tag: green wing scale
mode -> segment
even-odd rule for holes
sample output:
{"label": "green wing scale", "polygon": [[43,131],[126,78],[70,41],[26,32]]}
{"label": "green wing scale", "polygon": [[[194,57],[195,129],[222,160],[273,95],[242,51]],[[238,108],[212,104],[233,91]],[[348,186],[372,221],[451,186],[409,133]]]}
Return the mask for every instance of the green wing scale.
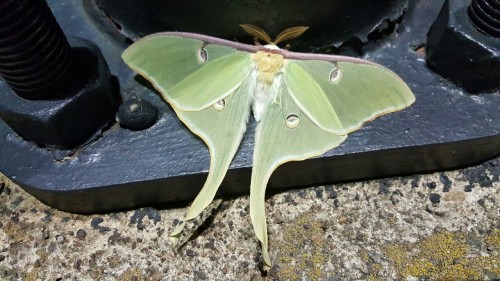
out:
{"label": "green wing scale", "polygon": [[[124,52],[123,59],[130,67],[148,79],[172,106],[180,120],[195,134],[204,140],[209,149],[211,158],[209,174],[204,185],[188,211],[184,222],[171,233],[172,240],[176,241],[185,225],[185,221],[193,218],[200,214],[203,210],[213,199],[239,146],[242,137],[245,131],[252,97],[248,94],[252,86],[248,77],[251,71],[248,54],[227,47],[216,45],[204,46],[203,42],[198,40],[166,36],[152,36],[135,44]],[[206,56],[206,61],[200,58],[201,48]],[[189,65],[189,72],[184,69],[184,64]],[[247,61],[246,68],[243,62]],[[222,83],[222,87],[216,87]]]}
{"label": "green wing scale", "polygon": [[[185,220],[194,219],[212,201],[226,173],[239,146],[248,122],[252,103],[261,102],[264,110],[256,129],[250,192],[250,216],[256,235],[262,244],[263,257],[265,270],[271,266],[271,259],[268,253],[268,242],[265,212],[265,192],[270,176],[281,164],[291,161],[299,161],[320,155],[340,145],[346,138],[347,134],[360,128],[364,123],[384,114],[403,109],[411,104],[415,99],[409,87],[395,74],[382,66],[359,59],[335,56],[293,53],[273,47],[251,46],[197,34],[171,32],[148,36],[130,46],[122,55],[125,62],[135,71],[149,80],[173,108],[181,121],[207,144],[211,158],[207,180],[186,214]],[[185,221],[172,232],[171,237],[176,240],[184,227]],[[269,85],[260,78],[261,69],[265,69],[264,77],[274,77]],[[308,29],[302,27],[290,33],[289,38]],[[253,54],[259,52],[266,54],[259,62]],[[256,94],[270,97],[266,100],[255,99]],[[277,64],[280,69],[272,70]],[[276,60],[276,53],[280,59]]]}
{"label": "green wing scale", "polygon": [[[271,266],[271,261],[267,251],[267,228],[264,202],[266,185],[272,173],[279,165],[291,161],[298,161],[321,155],[337,146],[346,139],[348,133],[361,127],[363,123],[379,115],[404,108],[414,101],[414,96],[404,82],[397,76],[385,68],[379,66],[355,64],[348,62],[336,63],[314,60],[306,61],[291,60],[283,69],[284,82],[279,75],[275,80],[276,86],[270,88],[277,91],[277,95],[268,106],[265,115],[257,127],[254,152],[250,194],[250,214],[256,235],[261,242],[265,267]],[[364,81],[364,76],[372,80]]]}
{"label": "green wing scale", "polygon": [[267,252],[268,243],[264,200],[266,187],[269,179],[274,170],[284,163],[291,161],[299,161],[323,154],[337,146],[346,139],[346,136],[333,134],[326,131],[315,125],[303,111],[296,105],[284,83],[276,79],[279,87],[273,87],[269,90],[277,92],[270,95],[276,94],[276,98],[270,102],[264,115],[257,127],[256,132],[250,193],[250,214],[255,233],[262,244],[263,257],[265,268],[271,267],[271,261]]}
{"label": "green wing scale", "polygon": [[[333,63],[328,61],[310,60],[297,61],[293,59],[285,72],[286,82],[295,101],[310,117],[315,124],[330,132],[343,135],[359,129],[364,122],[371,120],[381,115],[400,110],[412,104],[415,98],[408,86],[393,72],[379,65],[348,62],[339,62]],[[296,81],[307,81],[302,83]]]}
{"label": "green wing scale", "polygon": [[127,49],[122,56],[125,62],[135,71],[150,81],[169,103],[176,109],[184,111],[197,111],[205,108],[234,92],[250,73],[250,55],[225,46],[211,44],[206,45],[200,40],[170,36],[157,36],[153,35],[139,41]]}
{"label": "green wing scale", "polygon": [[211,158],[210,163],[210,170],[206,181],[200,192],[193,202],[186,215],[184,222],[171,233],[172,240],[176,241],[185,225],[185,221],[196,217],[208,206],[215,196],[217,190],[221,183],[238,148],[246,128],[247,121],[250,114],[250,105],[252,100],[251,96],[246,93],[251,86],[248,78],[236,91],[224,100],[222,104],[217,104],[200,111],[175,111],[180,120],[194,133],[204,140],[209,149]]}

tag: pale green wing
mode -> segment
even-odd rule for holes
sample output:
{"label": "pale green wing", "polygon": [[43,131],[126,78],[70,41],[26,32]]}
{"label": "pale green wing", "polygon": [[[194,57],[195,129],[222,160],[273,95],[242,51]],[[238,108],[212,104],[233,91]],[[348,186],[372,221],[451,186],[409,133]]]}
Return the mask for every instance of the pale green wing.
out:
{"label": "pale green wing", "polygon": [[248,76],[252,68],[251,59],[249,53],[237,52],[236,53],[208,62],[201,68],[190,75],[168,90],[165,95],[177,109],[185,111],[198,111],[226,97],[235,91]]}
{"label": "pale green wing", "polygon": [[[172,106],[180,120],[195,134],[202,138],[209,148],[211,158],[209,174],[203,187],[187,212],[186,220],[196,217],[213,199],[239,146],[246,127],[256,80],[249,54],[227,47],[215,44],[206,44],[199,40],[162,34],[147,37],[131,45],[122,55],[125,62],[134,70],[153,83],[155,87]],[[179,236],[185,223],[182,223],[171,235],[174,241]]]}
{"label": "pale green wing", "polygon": [[285,81],[295,102],[311,119],[317,125],[327,131],[339,134],[346,134],[360,128],[364,122],[374,119],[378,116],[405,108],[414,102],[415,98],[411,91],[404,81],[391,71],[379,65],[350,62],[341,62],[333,63],[328,61],[310,60],[288,60],[285,69]]}
{"label": "pale green wing", "polygon": [[263,256],[265,267],[269,267],[271,263],[267,250],[268,244],[267,230],[265,212],[265,189],[271,175],[278,166],[289,161],[298,161],[320,155],[340,144],[347,137],[330,133],[315,125],[294,102],[280,76],[277,76],[270,90],[270,94],[277,94],[268,106],[266,111],[256,130],[250,193],[250,214],[255,232],[262,245]]}
{"label": "pale green wing", "polygon": [[252,68],[250,54],[236,50],[232,48],[215,44],[206,44],[202,41],[194,39],[167,35],[156,35],[143,38],[126,49],[122,55],[125,62],[135,71],[148,79],[163,96],[175,109],[185,111],[197,111],[205,108],[235,91],[248,76]]}
{"label": "pale green wing", "polygon": [[[251,78],[245,80],[236,91],[221,102],[215,104],[203,110],[195,112],[185,111],[176,111],[177,115],[186,125],[190,130],[204,140],[209,148],[211,158],[209,174],[205,183],[200,192],[193,202],[186,215],[184,220],[189,220],[194,218],[200,214],[210,203],[213,199],[223,179],[238,148],[245,130],[250,112],[250,106],[255,85],[255,76],[251,74]],[[174,243],[180,235],[185,225],[185,221],[170,234]]]}

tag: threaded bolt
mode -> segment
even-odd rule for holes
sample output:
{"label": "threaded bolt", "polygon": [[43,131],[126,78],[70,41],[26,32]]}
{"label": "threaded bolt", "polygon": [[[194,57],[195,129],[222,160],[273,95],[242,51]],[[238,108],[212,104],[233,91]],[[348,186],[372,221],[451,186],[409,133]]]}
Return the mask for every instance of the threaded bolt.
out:
{"label": "threaded bolt", "polygon": [[57,97],[61,88],[71,77],[72,69],[72,60],[71,47],[47,4],[44,0],[3,0],[0,6],[0,74],[12,89],[20,96],[27,99],[48,99]]}
{"label": "threaded bolt", "polygon": [[491,36],[498,38],[500,38],[500,0],[472,0],[471,4],[469,5],[468,10],[469,17],[476,28],[482,32]]}

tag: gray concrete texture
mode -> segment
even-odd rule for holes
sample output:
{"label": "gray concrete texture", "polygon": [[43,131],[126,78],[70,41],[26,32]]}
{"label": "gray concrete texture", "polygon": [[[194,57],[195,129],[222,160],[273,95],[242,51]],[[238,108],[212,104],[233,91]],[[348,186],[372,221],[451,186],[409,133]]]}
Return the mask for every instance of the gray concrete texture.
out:
{"label": "gray concrete texture", "polygon": [[0,280],[329,280],[498,280],[500,274],[500,157],[475,166],[459,170],[306,188],[269,194],[266,203],[270,242],[270,253],[274,265],[265,277],[261,271],[260,247],[251,227],[248,209],[248,195],[218,199],[201,222],[192,224],[192,231],[187,230],[185,246],[177,249],[169,242],[168,235],[186,212],[186,203],[173,207],[147,208],[103,214],[81,215],[61,212],[41,203],[4,177],[0,176]]}

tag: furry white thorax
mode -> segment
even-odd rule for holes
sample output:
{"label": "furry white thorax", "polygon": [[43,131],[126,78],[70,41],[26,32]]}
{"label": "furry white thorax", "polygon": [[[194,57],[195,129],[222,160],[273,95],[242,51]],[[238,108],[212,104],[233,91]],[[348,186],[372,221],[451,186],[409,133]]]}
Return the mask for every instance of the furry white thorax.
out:
{"label": "furry white thorax", "polygon": [[[271,89],[271,85],[261,82],[256,76],[256,83],[254,93],[254,97],[252,109],[254,117],[256,122],[260,122],[269,104],[274,98],[275,91],[268,91]],[[278,82],[274,82],[274,84]]]}
{"label": "furry white thorax", "polygon": [[[276,79],[276,76],[283,70],[284,59],[282,55],[264,51],[259,51],[252,56],[255,63],[255,69],[250,79],[255,80],[254,90],[253,105],[252,109],[255,120],[258,122],[262,119],[268,105],[274,101],[276,93],[277,93],[281,83],[281,79]],[[279,48],[274,45],[266,45],[265,47],[269,49],[274,49]]]}

